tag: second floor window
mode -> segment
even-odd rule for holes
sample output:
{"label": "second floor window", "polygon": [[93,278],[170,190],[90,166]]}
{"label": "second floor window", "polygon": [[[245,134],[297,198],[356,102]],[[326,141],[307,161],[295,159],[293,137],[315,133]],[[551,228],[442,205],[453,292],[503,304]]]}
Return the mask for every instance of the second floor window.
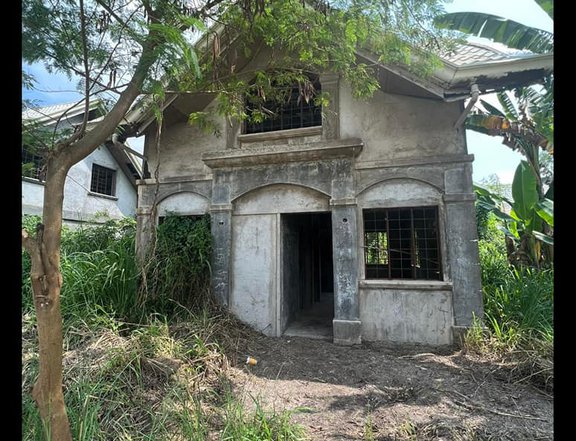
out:
{"label": "second floor window", "polygon": [[321,105],[317,105],[314,98],[318,96],[321,91],[321,87],[318,76],[310,77],[310,81],[306,85],[299,84],[295,84],[285,93],[280,101],[268,100],[262,103],[257,102],[248,98],[246,104],[246,111],[249,117],[253,117],[256,112],[267,116],[261,121],[257,122],[249,121],[245,123],[245,128],[244,133],[248,134],[318,126],[322,126],[322,110]]}
{"label": "second floor window", "polygon": [[91,184],[90,188],[91,192],[112,196],[115,196],[116,186],[116,171],[96,164],[92,164],[92,171]]}

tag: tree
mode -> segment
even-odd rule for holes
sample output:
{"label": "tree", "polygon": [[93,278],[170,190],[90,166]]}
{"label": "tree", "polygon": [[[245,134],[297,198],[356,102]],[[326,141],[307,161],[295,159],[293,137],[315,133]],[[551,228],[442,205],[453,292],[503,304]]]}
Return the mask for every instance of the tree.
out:
{"label": "tree", "polygon": [[[542,79],[542,84],[516,88],[511,91],[501,91],[496,94],[500,108],[480,99],[482,108],[478,107],[467,118],[465,128],[493,136],[501,136],[504,145],[522,154],[526,159],[517,167],[513,187],[513,202],[508,201],[514,208],[511,213],[516,215],[516,219],[510,219],[512,228],[507,229],[509,258],[512,262],[539,266],[543,260],[551,261],[553,254],[552,246],[553,220],[551,216],[553,195],[553,172],[550,159],[554,151],[554,79],[552,74]],[[515,49],[526,50],[536,53],[548,53],[553,51],[553,34],[543,30],[530,27],[517,22],[493,15],[473,12],[461,12],[441,15],[434,20],[439,27],[460,31],[473,36],[487,38]],[[553,0],[535,0],[549,16],[553,18]],[[482,204],[482,198],[495,199],[482,190],[477,193]],[[543,217],[537,215],[537,203],[546,208],[546,214],[540,210]],[[532,204],[526,205],[524,195],[537,195],[529,198]],[[497,207],[492,202],[487,202],[486,207]]]}
{"label": "tree", "polygon": [[[123,118],[139,96],[146,95],[146,104],[154,108],[160,120],[164,90],[212,90],[218,93],[221,111],[246,118],[238,109],[238,93],[246,83],[235,74],[235,54],[221,50],[233,36],[240,40],[239,48],[250,50],[266,47],[289,55],[270,59],[267,70],[254,73],[259,80],[249,87],[258,90],[263,101],[270,85],[300,79],[304,96],[306,89],[304,74],[308,71],[329,69],[343,75],[352,85],[357,96],[369,96],[378,87],[369,66],[356,63],[355,48],[366,45],[384,61],[410,65],[416,72],[426,72],[434,63],[434,57],[425,54],[442,50],[442,35],[432,27],[431,18],[440,12],[437,0],[405,0],[398,2],[385,2],[374,0],[341,0],[328,3],[317,0],[50,0],[25,0],[22,5],[22,52],[24,61],[43,62],[48,69],[79,77],[85,109],[95,96],[114,97],[105,117],[89,129],[86,120],[70,134],[54,133],[50,141],[43,144],[43,155],[46,170],[42,222],[38,224],[34,235],[22,230],[23,247],[31,256],[31,275],[39,341],[39,376],[32,391],[50,440],[68,441],[72,439],[62,388],[62,350],[63,332],[60,299],[62,280],[60,269],[60,252],[64,182],[69,169],[114,135],[127,136],[130,128],[123,123]],[[198,53],[199,45],[193,46],[195,33],[204,32],[211,47]],[[411,62],[416,52],[420,60],[416,63]]]}

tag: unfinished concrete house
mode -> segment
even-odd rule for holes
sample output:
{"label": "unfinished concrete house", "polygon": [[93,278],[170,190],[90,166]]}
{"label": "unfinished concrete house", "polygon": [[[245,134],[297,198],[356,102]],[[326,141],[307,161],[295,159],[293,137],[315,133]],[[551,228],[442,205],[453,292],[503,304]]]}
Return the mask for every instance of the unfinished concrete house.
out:
{"label": "unfinished concrete house", "polygon": [[[369,100],[355,100],[346,81],[328,72],[312,72],[317,89],[330,93],[330,104],[324,109],[295,99],[278,111],[279,117],[260,124],[228,123],[223,117],[218,121],[221,136],[209,135],[187,122],[190,112],[209,111],[215,107],[213,94],[168,94],[160,143],[157,150],[155,119],[144,110],[134,110],[128,117],[134,134],[146,136],[144,151],[152,177],[138,181],[138,239],[140,251],[144,250],[159,219],[170,211],[186,217],[210,213],[214,252],[212,270],[214,294],[240,319],[268,336],[297,335],[328,338],[339,344],[356,344],[365,341],[416,342],[438,345],[449,344],[483,312],[472,177],[473,156],[467,153],[464,119],[478,95],[516,85],[533,83],[552,71],[553,55],[509,54],[475,44],[462,46],[433,76],[422,80],[397,67],[378,66],[380,89]],[[265,66],[265,53],[261,59],[246,60],[243,69],[252,71]],[[360,62],[379,64],[368,53],[357,53]],[[157,212],[151,216],[158,185]],[[153,177],[158,164],[158,183]]]}

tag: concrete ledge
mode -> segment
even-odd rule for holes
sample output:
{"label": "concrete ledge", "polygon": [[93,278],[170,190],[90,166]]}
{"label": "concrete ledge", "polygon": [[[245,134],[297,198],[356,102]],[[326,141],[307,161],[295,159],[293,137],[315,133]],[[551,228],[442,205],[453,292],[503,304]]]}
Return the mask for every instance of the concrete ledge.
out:
{"label": "concrete ledge", "polygon": [[352,345],[361,344],[361,321],[357,320],[345,320],[333,319],[333,340],[334,344],[345,345]]}
{"label": "concrete ledge", "polygon": [[406,279],[400,280],[368,279],[364,280],[359,280],[359,288],[380,289],[403,290],[410,290],[421,291],[425,290],[440,291],[453,291],[453,284],[449,282],[422,280],[408,280]]}
{"label": "concrete ledge", "polygon": [[329,140],[299,145],[263,146],[247,149],[236,149],[214,152],[206,152],[202,154],[202,159],[206,165],[213,169],[232,167],[245,167],[257,165],[293,162],[306,162],[328,160],[332,159],[353,158],[359,155],[363,148],[363,141],[358,138]]}
{"label": "concrete ledge", "polygon": [[449,154],[447,155],[442,155],[426,156],[414,158],[404,158],[392,160],[366,161],[358,161],[354,167],[358,170],[363,170],[383,168],[397,168],[419,166],[424,166],[443,165],[454,163],[466,163],[474,161],[474,154]]}
{"label": "concrete ledge", "polygon": [[461,202],[473,202],[477,199],[476,198],[474,193],[453,193],[451,194],[447,193],[443,195],[444,201],[444,202],[448,203]]}
{"label": "concrete ledge", "polygon": [[241,143],[271,141],[272,140],[287,139],[295,137],[301,137],[318,135],[322,135],[322,126],[313,126],[311,127],[299,128],[266,132],[238,135],[238,139]]}

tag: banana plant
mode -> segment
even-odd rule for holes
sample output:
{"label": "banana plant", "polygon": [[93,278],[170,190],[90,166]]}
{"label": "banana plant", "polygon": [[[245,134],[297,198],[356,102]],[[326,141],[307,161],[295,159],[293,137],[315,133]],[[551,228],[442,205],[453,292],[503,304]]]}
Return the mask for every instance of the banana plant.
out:
{"label": "banana plant", "polygon": [[[512,185],[512,200],[500,195],[495,194],[481,186],[475,184],[475,191],[477,198],[477,203],[480,207],[493,213],[503,222],[502,229],[513,246],[509,253],[509,260],[514,264],[530,265],[539,267],[552,259],[554,242],[553,237],[554,218],[553,211],[553,187],[550,187],[544,196],[539,195],[537,177],[532,167],[528,162],[523,160],[516,169]],[[506,203],[510,208],[509,212],[504,208]]]}
{"label": "banana plant", "polygon": [[[504,44],[508,47],[521,50],[525,49],[535,53],[547,53],[553,51],[554,43],[554,35],[549,32],[522,24],[515,21],[491,14],[476,12],[458,12],[443,14],[433,19],[437,27],[460,31],[466,34],[490,39],[496,42]],[[553,19],[553,0],[534,0],[549,17]]]}

